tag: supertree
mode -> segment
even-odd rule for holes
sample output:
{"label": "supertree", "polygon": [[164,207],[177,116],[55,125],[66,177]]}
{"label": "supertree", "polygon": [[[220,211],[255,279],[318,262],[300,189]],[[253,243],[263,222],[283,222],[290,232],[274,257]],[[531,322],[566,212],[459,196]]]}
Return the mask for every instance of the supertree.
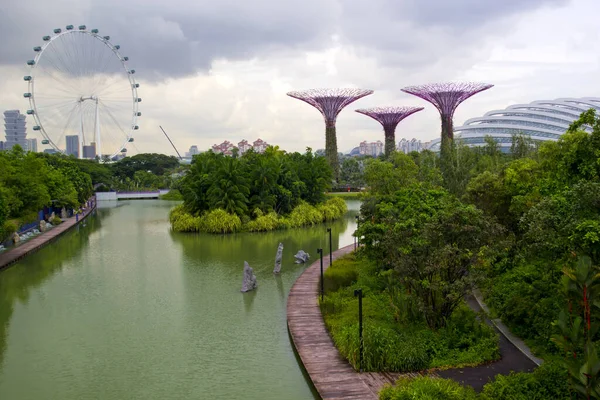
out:
{"label": "supertree", "polygon": [[339,174],[339,168],[336,133],[336,118],[343,108],[357,100],[373,93],[372,90],[345,88],[347,89],[313,89],[302,91],[293,91],[286,94],[289,96],[301,100],[311,105],[321,112],[324,118],[326,126],[325,137],[326,135],[326,156],[337,181]]}
{"label": "supertree", "polygon": [[474,95],[494,86],[490,84],[465,82],[463,83],[437,83],[406,87],[400,90],[419,97],[433,104],[439,111],[441,118],[441,135],[442,143],[453,140],[453,115],[459,104]]}
{"label": "supertree", "polygon": [[419,111],[423,110],[423,107],[374,107],[376,108],[360,109],[354,110],[357,112],[368,116],[376,120],[383,126],[385,138],[385,156],[388,157],[395,148],[395,131],[398,124],[407,117]]}

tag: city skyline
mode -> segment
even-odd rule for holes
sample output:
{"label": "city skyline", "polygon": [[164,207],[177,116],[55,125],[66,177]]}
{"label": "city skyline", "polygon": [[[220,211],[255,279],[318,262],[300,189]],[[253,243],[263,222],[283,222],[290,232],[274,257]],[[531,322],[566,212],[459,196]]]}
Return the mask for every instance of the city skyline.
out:
{"label": "city skyline", "polygon": [[[471,1],[456,1],[450,6],[441,1],[427,0],[419,10],[403,3],[389,4],[382,1],[343,3],[338,0],[311,1],[283,6],[267,0],[255,6],[233,2],[216,5],[216,12],[207,12],[204,2],[185,7],[177,0],[167,5],[145,5],[139,0],[133,0],[130,8],[117,3],[108,6],[96,0],[72,6],[57,2],[33,0],[33,4],[15,6],[14,12],[2,11],[0,21],[5,39],[0,45],[0,108],[25,110],[23,75],[25,61],[31,57],[32,47],[41,44],[43,36],[68,23],[85,23],[118,38],[122,50],[128,55],[140,81],[144,115],[133,151],[174,153],[157,126],[161,124],[167,128],[177,148],[186,149],[194,144],[206,149],[224,137],[260,137],[289,151],[323,148],[325,143],[322,124],[311,109],[297,105],[284,94],[290,90],[313,87],[367,87],[375,90],[374,94],[356,102],[356,107],[399,106],[422,106],[425,110],[403,122],[403,128],[423,142],[439,137],[439,116],[429,104],[399,91],[403,86],[445,81],[481,81],[493,83],[495,88],[466,101],[456,112],[455,126],[490,110],[547,98],[590,96],[589,87],[599,82],[595,20],[589,10],[598,6],[591,0],[535,0],[516,7],[500,3],[474,7]],[[369,121],[351,113],[343,113],[337,122],[339,151],[345,151],[365,138],[376,139],[379,132]],[[231,15],[220,11],[235,10],[235,22],[245,28],[227,35],[213,36],[213,27],[222,24],[222,15]],[[32,121],[28,116],[29,137],[41,140],[39,133],[31,131]],[[139,26],[127,24],[135,8]],[[466,14],[474,15],[468,23],[456,16]],[[157,32],[162,32],[161,42],[149,40]],[[39,15],[31,16],[25,10],[35,6]],[[325,9],[329,24],[324,24],[323,14],[313,12]],[[190,21],[202,21],[207,28],[199,28]],[[390,9],[384,15],[379,11],[384,4]],[[264,35],[266,27],[279,34]],[[382,23],[381,17],[396,24]],[[511,30],[507,35],[504,28],[509,25]]]}

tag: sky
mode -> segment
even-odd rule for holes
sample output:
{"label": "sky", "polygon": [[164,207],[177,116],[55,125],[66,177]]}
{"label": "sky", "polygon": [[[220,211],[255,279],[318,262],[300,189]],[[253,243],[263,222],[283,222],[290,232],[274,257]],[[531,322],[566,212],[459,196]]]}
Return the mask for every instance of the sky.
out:
{"label": "sky", "polygon": [[[377,122],[353,111],[357,108],[384,106],[421,106],[426,108],[399,123],[395,138],[415,138],[426,141],[440,136],[439,116],[433,105],[399,90],[405,86],[444,81],[474,81],[495,84],[493,88],[466,100],[455,113],[455,127],[490,110],[536,100],[600,95],[600,31],[596,25],[600,6],[598,0],[267,0],[242,1],[124,0],[0,0],[0,110],[29,108],[23,94],[28,88],[22,77],[29,72],[25,63],[35,55],[31,49],[55,28],[82,24],[99,29],[121,45],[121,53],[130,57],[129,66],[136,69],[142,115],[131,152],[156,152],[176,154],[158,127],[162,124],[181,153],[196,144],[202,151],[226,139],[234,143],[260,138],[287,151],[325,148],[324,122],[317,109],[285,95],[288,91],[315,88],[352,87],[375,90],[373,94],[351,104],[340,113],[337,124],[338,150],[348,151],[363,141],[383,140],[383,130]],[[36,137],[31,128],[33,120],[28,118],[28,137]]]}

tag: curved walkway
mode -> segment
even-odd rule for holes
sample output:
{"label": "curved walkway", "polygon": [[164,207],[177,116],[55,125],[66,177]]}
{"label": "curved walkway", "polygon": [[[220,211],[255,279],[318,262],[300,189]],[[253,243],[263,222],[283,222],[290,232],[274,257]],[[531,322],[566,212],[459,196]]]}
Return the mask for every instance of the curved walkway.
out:
{"label": "curved walkway", "polygon": [[[306,370],[322,399],[348,399],[375,400],[379,398],[377,394],[385,383],[394,384],[400,374],[396,373],[357,373],[353,368],[339,353],[328,333],[318,305],[320,270],[320,261],[318,260],[308,267],[296,281],[290,291],[287,304],[287,318],[288,328],[294,345]],[[333,253],[334,260],[353,251],[355,245],[349,245],[338,250]],[[324,256],[323,260],[324,270],[329,266],[329,256]]]}
{"label": "curved walkway", "polygon": [[[306,269],[293,285],[289,294],[287,306],[287,320],[289,332],[297,352],[315,388],[323,399],[378,399],[378,391],[387,383],[394,384],[399,376],[420,376],[420,373],[403,374],[395,373],[358,373],[339,353],[333,342],[325,325],[318,305],[320,270],[320,263],[318,259]],[[478,391],[497,374],[507,374],[513,371],[532,371],[541,360],[533,358],[527,348],[523,348],[512,336],[492,321],[486,320],[488,324],[493,325],[498,330],[500,339],[499,345],[502,358],[498,361],[474,367],[456,368],[440,371],[429,371],[428,375],[452,379],[473,387]],[[334,260],[353,251],[354,245],[341,248],[333,253]],[[480,299],[467,298],[468,305],[476,311],[481,311]],[[324,256],[323,261],[324,271],[329,265],[329,257]]]}
{"label": "curved walkway", "polygon": [[91,206],[86,208],[78,218],[74,216],[67,219],[60,224],[41,234],[31,239],[19,246],[6,251],[0,255],[0,270],[1,270],[17,262],[21,259],[45,246],[86,218],[96,207],[96,202],[94,198],[91,199]]}

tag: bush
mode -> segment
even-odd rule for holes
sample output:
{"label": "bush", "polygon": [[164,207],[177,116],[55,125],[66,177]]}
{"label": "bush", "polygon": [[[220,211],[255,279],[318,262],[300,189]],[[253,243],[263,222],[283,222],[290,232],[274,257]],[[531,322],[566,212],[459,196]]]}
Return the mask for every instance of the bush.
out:
{"label": "bush", "polygon": [[95,192],[109,192],[111,188],[104,184],[100,184],[95,190]]}
{"label": "bush", "polygon": [[12,235],[18,230],[18,226],[16,222],[12,220],[6,220],[2,226],[0,233],[0,242],[4,241]]}
{"label": "bush", "polygon": [[204,232],[221,234],[226,233],[231,233],[239,231],[241,229],[242,225],[240,218],[234,214],[230,214],[221,209],[216,209],[206,213],[201,217],[200,226],[200,230]]}
{"label": "bush", "polygon": [[245,226],[248,231],[252,232],[269,231],[276,230],[279,226],[278,216],[274,211],[265,215],[260,215],[254,220],[247,222],[246,226]]}
{"label": "bush", "polygon": [[183,201],[183,197],[179,190],[175,189],[171,189],[168,193],[159,196],[160,199],[165,200],[179,201]]}
{"label": "bush", "polygon": [[358,272],[356,263],[353,259],[343,258],[338,260],[324,272],[324,289],[326,293],[335,292],[341,288],[346,287],[357,281],[358,277]]}
{"label": "bush", "polygon": [[288,218],[289,224],[292,227],[299,227],[307,225],[314,225],[323,222],[323,216],[320,211],[316,208],[305,202],[301,202],[300,204],[293,209]]}
{"label": "bush", "polygon": [[190,214],[185,213],[177,217],[172,223],[172,227],[174,231],[179,232],[199,232],[201,224],[201,217],[195,217]]}
{"label": "bush", "polygon": [[512,373],[507,376],[501,375],[497,375],[493,381],[485,385],[483,391],[480,396],[482,400],[543,400],[547,399],[558,400],[565,400],[570,399],[567,371],[561,364],[554,362],[546,362],[539,367],[532,373]]}
{"label": "bush", "polygon": [[427,377],[419,377],[417,378],[400,378],[397,382],[395,387],[386,386],[379,392],[379,400],[475,400],[477,397],[475,392],[472,388],[462,386],[453,380]]}
{"label": "bush", "polygon": [[54,218],[50,219],[50,223],[55,226],[61,224],[63,222],[60,217],[56,216]]}

